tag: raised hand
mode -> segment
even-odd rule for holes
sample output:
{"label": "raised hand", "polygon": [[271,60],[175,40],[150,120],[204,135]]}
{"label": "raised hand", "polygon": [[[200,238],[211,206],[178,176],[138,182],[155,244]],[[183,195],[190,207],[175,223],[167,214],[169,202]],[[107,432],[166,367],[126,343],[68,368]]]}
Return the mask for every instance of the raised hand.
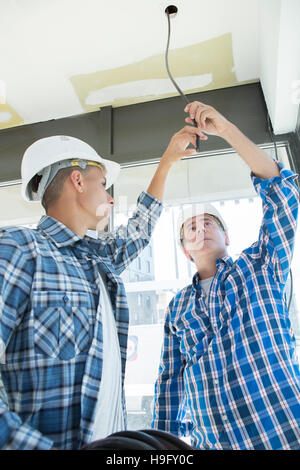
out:
{"label": "raised hand", "polygon": [[[190,103],[185,107],[184,111],[189,113],[189,117],[184,120],[188,123],[193,123],[193,119],[195,119],[199,127],[199,130],[204,132],[208,134],[215,135],[222,137],[223,135],[228,129],[233,124],[229,121],[215,109],[213,107],[197,101],[195,101]],[[203,133],[201,133],[203,140]]]}
{"label": "raised hand", "polygon": [[195,149],[186,149],[191,142],[196,148],[196,136],[199,135],[200,139],[204,140],[207,138],[198,128],[191,126],[186,126],[180,130],[172,136],[168,146],[163,155],[161,160],[168,162],[172,164],[180,160],[181,158],[195,154]]}

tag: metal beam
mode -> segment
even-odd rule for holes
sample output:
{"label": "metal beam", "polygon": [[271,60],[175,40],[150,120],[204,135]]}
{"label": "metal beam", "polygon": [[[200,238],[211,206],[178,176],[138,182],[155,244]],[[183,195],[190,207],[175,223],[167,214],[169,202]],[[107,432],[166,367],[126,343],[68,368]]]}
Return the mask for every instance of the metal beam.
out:
{"label": "metal beam", "polygon": [[[0,131],[0,159],[1,165],[0,182],[20,180],[21,159],[25,150],[31,143],[40,138],[52,135],[68,135],[77,137],[89,143],[105,158],[110,158],[122,164],[155,160],[159,159],[164,151],[172,135],[185,125],[184,104],[180,96],[159,100],[116,108],[104,107],[99,111],[79,115],[66,118],[5,129]],[[259,82],[250,84],[232,87],[188,95],[189,100],[198,100],[212,105],[238,126],[249,138],[259,145],[272,142],[268,131],[266,106]],[[228,145],[224,140],[214,136],[210,136],[207,142],[201,142],[201,154],[228,149]],[[288,135],[276,136],[277,141],[288,141]]]}

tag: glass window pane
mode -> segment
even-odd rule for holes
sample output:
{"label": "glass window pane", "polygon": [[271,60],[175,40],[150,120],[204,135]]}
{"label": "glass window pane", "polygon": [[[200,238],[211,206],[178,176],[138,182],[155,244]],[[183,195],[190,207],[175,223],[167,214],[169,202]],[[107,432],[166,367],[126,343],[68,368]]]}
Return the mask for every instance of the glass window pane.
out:
{"label": "glass window pane", "polygon": [[[229,151],[225,154],[211,155],[203,157],[195,157],[184,159],[173,166],[168,176],[164,197],[165,204],[174,205],[201,199],[200,202],[256,196],[251,182],[249,169],[242,159],[234,152]],[[116,212],[122,213],[135,208],[137,196],[148,187],[151,178],[157,167],[156,163],[133,166],[123,167],[120,175],[114,187],[114,196],[116,203]],[[278,145],[278,158],[285,166],[289,167],[286,147]],[[264,148],[267,153],[274,157],[274,148]]]}
{"label": "glass window pane", "polygon": [[0,209],[0,227],[14,225],[34,224],[38,222],[40,218],[44,213],[44,209],[39,202],[27,202],[21,198],[21,184],[8,184],[6,185],[0,185],[0,198],[1,202]]}

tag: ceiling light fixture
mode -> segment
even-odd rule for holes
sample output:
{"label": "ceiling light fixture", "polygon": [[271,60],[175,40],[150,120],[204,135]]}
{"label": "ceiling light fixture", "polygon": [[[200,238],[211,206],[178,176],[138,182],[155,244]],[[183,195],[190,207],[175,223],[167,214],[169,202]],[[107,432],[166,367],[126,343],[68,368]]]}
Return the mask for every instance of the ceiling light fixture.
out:
{"label": "ceiling light fixture", "polygon": [[[170,71],[168,61],[168,57],[170,38],[170,17],[174,17],[177,13],[178,12],[178,8],[174,5],[169,5],[165,10],[168,20],[168,37],[166,50],[165,55],[165,61],[167,72],[171,81],[183,99],[186,104],[189,104],[189,101],[178,85],[175,81]],[[198,153],[200,150],[200,137],[196,135],[196,149]],[[196,127],[198,127],[196,122],[197,121],[193,120],[195,128]]]}

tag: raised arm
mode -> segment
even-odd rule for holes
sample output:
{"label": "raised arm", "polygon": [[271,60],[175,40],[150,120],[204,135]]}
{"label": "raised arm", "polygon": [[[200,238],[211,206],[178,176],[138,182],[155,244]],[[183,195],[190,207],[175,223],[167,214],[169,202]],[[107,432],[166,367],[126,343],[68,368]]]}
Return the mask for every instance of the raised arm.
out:
{"label": "raised arm", "polygon": [[193,117],[198,124],[201,132],[222,137],[232,146],[252,171],[252,178],[256,192],[261,197],[263,205],[263,218],[258,242],[252,245],[248,252],[255,258],[259,257],[273,267],[277,279],[284,285],[288,275],[291,263],[294,245],[299,203],[299,189],[296,183],[297,175],[287,169],[284,169],[282,164],[276,162],[250,140],[233,124],[212,107],[196,101],[186,106],[185,111],[190,114],[186,121],[191,124]]}
{"label": "raised arm", "polygon": [[199,130],[206,134],[219,136],[226,140],[236,151],[249,167],[254,175],[263,179],[268,179],[280,175],[278,167],[275,161],[261,149],[257,146],[240,131],[234,124],[229,121],[215,109],[211,106],[195,101],[186,106],[185,111],[189,113],[189,117],[185,119],[187,123],[192,123],[192,119],[195,119],[199,127]]}

